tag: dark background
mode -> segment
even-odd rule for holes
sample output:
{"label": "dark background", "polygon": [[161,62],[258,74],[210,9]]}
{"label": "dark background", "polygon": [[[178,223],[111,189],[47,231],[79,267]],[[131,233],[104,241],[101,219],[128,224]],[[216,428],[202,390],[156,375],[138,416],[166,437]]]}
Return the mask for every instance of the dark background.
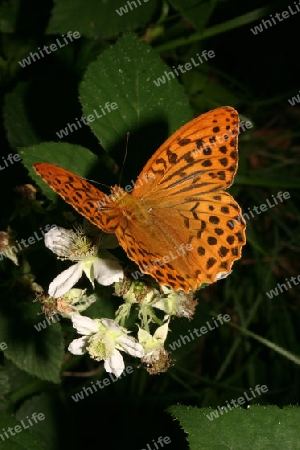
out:
{"label": "dark background", "polygon": [[[167,448],[187,448],[184,433],[165,410],[169,405],[180,404],[215,408],[258,384],[268,385],[268,393],[259,399],[259,404],[298,405],[300,391],[298,365],[269,347],[247,335],[246,329],[299,356],[299,287],[293,287],[270,300],[265,293],[300,273],[299,254],[299,207],[300,109],[298,105],[291,106],[288,99],[299,94],[299,48],[300,12],[255,36],[250,30],[263,19],[294,6],[292,2],[282,1],[269,5],[262,1],[245,2],[231,1],[218,1],[212,13],[204,21],[202,32],[233,19],[266,7],[266,15],[244,25],[237,20],[234,26],[210,37],[180,46],[176,44],[176,39],[201,31],[171,2],[167,16],[163,21],[163,32],[148,44],[158,49],[160,56],[170,66],[185,62],[198,52],[212,49],[216,55],[199,78],[194,74],[179,78],[188,96],[195,116],[215,107],[227,104],[237,108],[242,117],[252,122],[254,127],[239,138],[240,166],[232,192],[245,212],[281,191],[290,193],[291,199],[247,222],[247,240],[242,259],[236,262],[231,276],[200,291],[196,316],[192,324],[185,319],[172,320],[170,343],[196,324],[199,328],[214,314],[230,314],[238,328],[223,327],[173,353],[176,363],[169,371],[158,376],[150,376],[142,369],[76,404],[70,398],[93,379],[73,376],[63,366],[60,386],[41,381],[31,392],[25,374],[22,388],[28,392],[14,397],[14,390],[5,393],[1,411],[14,414],[30,396],[45,394],[50,400],[57,448],[123,448],[140,449],[160,436],[171,436],[172,443]],[[78,96],[78,86],[87,67],[102,51],[118,39],[118,35],[107,38],[100,36],[84,37],[74,44],[72,54],[65,61],[54,53],[22,70],[17,62],[29,53],[23,49],[30,43],[33,49],[54,41],[54,37],[45,33],[53,5],[50,1],[30,1],[22,2],[1,1],[2,26],[0,40],[0,107],[5,118],[7,94],[12,93],[23,82],[30,83],[22,105],[16,102],[15,108],[24,108],[38,138],[32,143],[57,140],[55,133],[71,118],[82,113]],[[14,187],[32,182],[22,164],[18,163],[0,172],[1,205],[0,230],[5,231],[8,225],[17,232],[26,229],[28,237],[39,216],[31,211],[31,217],[13,218],[21,204]],[[10,261],[0,262],[1,299],[3,311],[8,312],[7,303],[32,302],[32,298],[20,283],[23,273]],[[57,272],[41,245],[33,256],[36,280],[46,288]],[[23,142],[21,129],[12,136],[2,120],[0,139],[1,158],[16,152]],[[100,156],[103,152],[91,131],[87,127],[67,137],[68,142],[84,145]],[[77,361],[70,370],[87,372],[96,369],[92,362],[85,358]],[[8,11],[16,11],[13,29],[5,29]],[[148,19],[148,26],[158,23],[162,8],[158,4],[156,12]],[[62,321],[66,345],[70,340],[70,325]],[[61,201],[54,213],[57,221],[66,207]],[[138,36],[145,36],[148,27],[134,29]],[[170,46],[169,50],[159,51],[164,44]],[[52,448],[44,435],[46,448]],[[2,370],[7,366],[4,355]],[[96,378],[106,377],[100,371]],[[37,268],[42,260],[43,271]],[[213,5],[207,1],[207,10]]]}

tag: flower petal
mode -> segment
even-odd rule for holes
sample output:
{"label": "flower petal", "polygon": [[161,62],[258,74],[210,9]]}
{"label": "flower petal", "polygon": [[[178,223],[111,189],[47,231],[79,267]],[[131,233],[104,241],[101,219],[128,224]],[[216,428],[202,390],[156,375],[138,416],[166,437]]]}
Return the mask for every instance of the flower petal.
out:
{"label": "flower petal", "polygon": [[113,353],[108,359],[104,361],[104,367],[107,372],[112,373],[117,377],[121,375],[124,370],[125,366],[122,355],[119,351],[115,349]]}
{"label": "flower petal", "polygon": [[163,344],[164,344],[165,341],[167,337],[169,329],[168,327],[169,323],[169,319],[168,322],[159,327],[158,327],[154,333],[153,337]]}
{"label": "flower petal", "polygon": [[72,354],[77,355],[83,355],[86,351],[85,347],[86,347],[87,342],[88,338],[87,336],[82,336],[81,338],[75,339],[69,344],[68,349]]}
{"label": "flower petal", "polygon": [[64,228],[55,226],[48,231],[45,235],[44,240],[46,247],[50,249],[51,251],[59,256],[64,257],[66,254],[67,249],[69,244],[70,236],[73,232]]}
{"label": "flower petal", "polygon": [[94,265],[98,258],[94,256],[81,260],[82,265],[82,269],[85,274],[91,283],[93,287],[94,288],[95,288],[94,283],[94,278],[95,280],[94,273]]}
{"label": "flower petal", "polygon": [[143,349],[142,345],[137,342],[136,342],[134,338],[126,335],[123,335],[118,338],[117,339],[118,346],[119,346],[130,355],[136,357],[140,358],[143,357],[144,353],[144,349]]}
{"label": "flower petal", "polygon": [[97,258],[94,262],[93,268],[94,272],[94,277],[98,282],[100,284],[105,286],[110,285],[115,282],[118,281],[124,277],[124,274],[121,266],[117,260],[111,259],[101,259]]}
{"label": "flower petal", "polygon": [[61,273],[50,283],[48,291],[49,295],[54,298],[58,298],[70,290],[82,276],[82,266],[80,262],[71,266],[67,269]]}
{"label": "flower petal", "polygon": [[79,315],[73,315],[71,319],[73,324],[73,326],[77,331],[80,334],[88,336],[89,335],[95,333],[99,331],[99,327],[98,322],[88,317]]}
{"label": "flower petal", "polygon": [[124,328],[118,325],[114,320],[105,318],[101,318],[103,319],[100,319],[103,325],[110,331],[124,331]]}

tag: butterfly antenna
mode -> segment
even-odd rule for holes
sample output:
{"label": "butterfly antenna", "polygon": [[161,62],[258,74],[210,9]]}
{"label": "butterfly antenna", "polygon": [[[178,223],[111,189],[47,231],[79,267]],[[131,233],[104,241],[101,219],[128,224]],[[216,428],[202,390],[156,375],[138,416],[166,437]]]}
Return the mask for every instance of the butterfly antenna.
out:
{"label": "butterfly antenna", "polygon": [[105,183],[98,182],[98,181],[82,177],[81,178],[89,182],[103,186],[109,189],[110,189],[110,186],[105,184]]}
{"label": "butterfly antenna", "polygon": [[[130,133],[128,132],[127,131],[126,138],[126,145],[124,157],[122,166],[119,178],[119,186],[122,178],[125,163],[127,156],[128,145],[129,137]],[[96,184],[104,186],[110,189],[110,186],[108,186],[105,184],[95,181],[96,180],[87,179],[83,177],[81,177],[85,180],[89,182],[92,182]]]}
{"label": "butterfly antenna", "polygon": [[127,156],[128,145],[129,137],[130,133],[128,131],[126,134],[126,145],[124,157],[122,166],[119,178],[119,185],[120,187],[122,177],[125,164]]}

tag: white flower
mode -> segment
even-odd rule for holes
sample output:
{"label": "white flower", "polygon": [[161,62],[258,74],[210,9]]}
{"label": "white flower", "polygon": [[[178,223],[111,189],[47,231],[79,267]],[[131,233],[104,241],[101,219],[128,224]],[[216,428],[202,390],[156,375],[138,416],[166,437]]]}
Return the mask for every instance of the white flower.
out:
{"label": "white flower", "polygon": [[97,245],[93,245],[89,238],[84,235],[81,230],[74,231],[65,229],[60,227],[56,227],[48,231],[45,235],[45,245],[60,257],[66,259],[79,262],[71,266],[56,277],[50,284],[48,292],[50,296],[56,298],[60,297],[70,290],[74,286],[84,272],[94,287],[94,281],[97,280],[99,284],[106,286],[118,281],[124,276],[122,268],[117,259],[106,251],[102,250],[102,258],[96,256],[99,249]]}
{"label": "white flower", "polygon": [[117,377],[121,375],[125,367],[123,359],[120,351],[123,351],[135,357],[141,358],[144,354],[143,348],[134,338],[127,335],[127,330],[120,326],[110,319],[91,319],[87,317],[78,315],[74,315],[72,318],[73,325],[76,329],[78,333],[83,335],[81,338],[73,340],[70,344],[68,348],[70,352],[76,355],[81,355],[88,352],[92,358],[98,361],[104,360],[104,367],[106,371],[112,373]]}
{"label": "white flower", "polygon": [[162,285],[161,288],[163,294],[158,297],[157,301],[153,302],[152,305],[155,308],[162,310],[169,315],[174,315],[178,317],[185,317],[189,319],[193,317],[195,309],[197,305],[197,301],[194,297],[192,292],[187,294],[182,291],[175,291],[170,288],[166,286]]}
{"label": "white flower", "polygon": [[161,326],[157,328],[153,335],[153,336],[147,331],[140,328],[138,332],[138,340],[143,347],[145,353],[141,361],[146,364],[148,373],[155,374],[164,372],[168,369],[170,365],[169,356],[169,352],[164,348],[164,344],[167,337],[168,331],[169,320]]}
{"label": "white flower", "polygon": [[49,231],[45,233],[44,241],[46,246],[54,253],[63,258],[67,258],[68,249],[69,249],[71,241],[76,237],[76,233],[71,230],[68,230],[61,227],[53,227]]}
{"label": "white flower", "polygon": [[123,277],[123,271],[117,260],[113,259],[101,259],[97,257],[90,257],[73,265],[61,273],[50,283],[48,291],[50,296],[56,298],[60,297],[71,289],[81,277],[84,272],[94,287],[94,280],[97,280],[99,284],[106,286],[109,285]]}

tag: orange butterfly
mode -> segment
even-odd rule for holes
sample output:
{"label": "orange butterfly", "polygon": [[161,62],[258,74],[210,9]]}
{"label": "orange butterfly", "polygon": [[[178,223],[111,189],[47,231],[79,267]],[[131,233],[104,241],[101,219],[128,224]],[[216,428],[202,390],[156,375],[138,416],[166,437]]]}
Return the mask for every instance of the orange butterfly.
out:
{"label": "orange butterfly", "polygon": [[229,193],[223,191],[232,185],[238,164],[238,153],[237,146],[239,126],[238,114],[232,107],[220,107],[197,117],[179,129],[161,145],[147,163],[138,178],[135,186],[130,194],[118,186],[111,187],[111,196],[106,195],[84,179],[56,165],[45,163],[38,163],[33,166],[35,170],[47,184],[78,212],[106,233],[115,233],[120,244],[129,256],[139,267],[142,272],[152,275],[160,284],[169,286],[175,290],[194,291],[204,283],[210,283],[230,272],[233,262],[241,257],[242,247],[245,243],[245,223],[239,206]]}

